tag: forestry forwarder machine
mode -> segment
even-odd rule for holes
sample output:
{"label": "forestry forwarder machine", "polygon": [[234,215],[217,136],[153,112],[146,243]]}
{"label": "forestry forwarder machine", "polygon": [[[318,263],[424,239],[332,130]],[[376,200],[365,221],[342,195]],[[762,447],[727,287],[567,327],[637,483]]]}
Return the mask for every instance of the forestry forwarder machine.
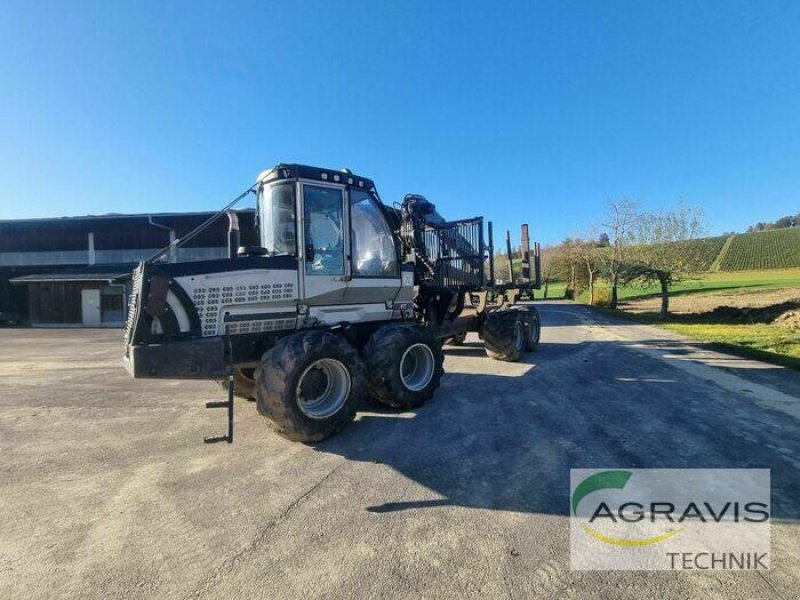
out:
{"label": "forestry forwarder machine", "polygon": [[[515,304],[522,292],[518,285],[495,286],[491,222],[488,248],[483,241],[483,217],[446,222],[422,195],[407,195],[399,206],[383,205],[371,180],[352,173],[293,164],[281,164],[258,175],[257,183],[196,229],[135,268],[125,338],[124,363],[133,378],[214,379],[228,390],[228,402],[208,402],[207,406],[228,408],[228,433],[205,441],[233,441],[233,395],[253,400],[273,430],[292,440],[314,443],[334,433],[353,419],[359,398],[365,391],[384,404],[401,409],[417,408],[432,397],[443,375],[443,343],[461,344],[467,331],[477,331],[490,358],[513,362],[539,345],[540,321],[535,307]],[[173,250],[227,212],[229,219],[228,258],[184,263],[160,263]],[[230,207],[250,193],[256,194],[260,247],[239,247],[238,219]],[[535,282],[530,282],[530,251],[527,247],[527,225],[523,228],[523,287],[538,287],[538,249],[535,245]],[[483,275],[488,253],[489,279]]]}

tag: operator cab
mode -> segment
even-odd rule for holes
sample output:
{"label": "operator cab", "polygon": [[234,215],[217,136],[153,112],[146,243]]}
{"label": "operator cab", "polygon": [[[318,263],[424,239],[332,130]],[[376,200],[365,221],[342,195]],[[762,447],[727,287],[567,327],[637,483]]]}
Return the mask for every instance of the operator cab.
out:
{"label": "operator cab", "polygon": [[299,165],[281,165],[259,174],[257,178],[261,241],[269,256],[288,255],[298,259],[302,298],[310,305],[385,302],[394,300],[401,286],[400,254],[390,216],[378,198],[372,181],[345,171],[337,171]]}

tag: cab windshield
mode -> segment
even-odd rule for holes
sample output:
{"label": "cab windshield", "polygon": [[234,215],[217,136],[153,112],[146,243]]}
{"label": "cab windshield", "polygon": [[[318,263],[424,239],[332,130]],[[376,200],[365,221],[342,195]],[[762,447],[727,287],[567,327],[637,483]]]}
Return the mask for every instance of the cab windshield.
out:
{"label": "cab windshield", "polygon": [[263,187],[260,199],[261,227],[261,245],[269,251],[271,255],[296,255],[295,199],[294,184],[289,182]]}

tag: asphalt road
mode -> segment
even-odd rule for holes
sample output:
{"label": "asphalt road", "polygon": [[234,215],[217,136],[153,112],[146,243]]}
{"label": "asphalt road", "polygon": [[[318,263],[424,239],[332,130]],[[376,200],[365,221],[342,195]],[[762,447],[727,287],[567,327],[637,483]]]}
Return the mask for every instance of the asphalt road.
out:
{"label": "asphalt road", "polygon": [[[569,303],[539,304],[544,324],[540,351],[513,365],[489,360],[475,338],[462,348],[447,350],[445,380],[435,399],[417,412],[400,413],[372,405],[364,406],[355,423],[336,437],[312,447],[285,441],[269,431],[250,402],[237,402],[235,444],[203,445],[202,436],[224,431],[224,412],[203,409],[204,401],[221,397],[208,382],[132,381],[119,365],[120,331],[0,329],[0,598],[342,598],[359,597],[794,598],[800,585],[800,374],[710,352],[656,329],[611,320]],[[568,493],[571,467],[769,467],[773,472],[772,570],[766,572],[710,573],[570,572],[569,567]]]}

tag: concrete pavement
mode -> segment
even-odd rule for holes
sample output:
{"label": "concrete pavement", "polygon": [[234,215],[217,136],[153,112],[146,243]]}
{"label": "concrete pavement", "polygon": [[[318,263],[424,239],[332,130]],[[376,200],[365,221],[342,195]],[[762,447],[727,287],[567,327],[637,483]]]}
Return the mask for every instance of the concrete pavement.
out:
{"label": "concrete pavement", "polygon": [[[238,402],[234,445],[203,445],[202,436],[224,431],[224,411],[206,411],[203,402],[220,396],[213,383],[131,380],[119,365],[120,331],[0,329],[0,597],[164,598],[424,597],[792,598],[800,583],[800,374],[712,352],[661,330],[604,317],[585,307],[556,302],[538,304],[544,325],[540,350],[516,364],[487,360],[476,338],[461,348],[447,348],[445,380],[434,400],[418,411],[400,413],[372,404],[363,406],[355,423],[335,437],[313,447],[288,442],[269,432],[251,403]],[[568,519],[569,469],[573,467],[771,467],[773,492],[772,570],[765,573],[700,573],[570,572]]]}

